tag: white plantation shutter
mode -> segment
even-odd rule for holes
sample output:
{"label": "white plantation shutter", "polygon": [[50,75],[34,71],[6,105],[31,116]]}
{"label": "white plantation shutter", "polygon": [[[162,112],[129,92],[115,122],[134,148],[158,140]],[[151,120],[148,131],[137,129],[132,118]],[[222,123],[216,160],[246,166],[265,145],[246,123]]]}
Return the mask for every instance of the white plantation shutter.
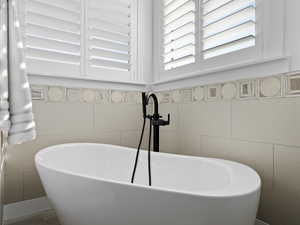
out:
{"label": "white plantation shutter", "polygon": [[196,9],[194,0],[163,0],[163,48],[164,46],[163,59],[164,69],[168,70],[196,62],[195,61],[195,11]]}
{"label": "white plantation shutter", "polygon": [[256,37],[255,14],[255,0],[202,0],[202,44],[203,58],[206,59],[243,49],[255,46]]}
{"label": "white plantation shutter", "polygon": [[122,80],[129,80],[133,69],[132,63],[135,57],[134,44],[135,31],[134,22],[135,17],[134,10],[137,10],[133,6],[133,0],[87,0],[87,53],[88,74],[89,74],[99,77]]}
{"label": "white plantation shutter", "polygon": [[80,0],[25,0],[25,26],[26,58],[29,72],[35,74],[58,75],[64,76],[69,75],[80,75],[81,47],[81,4]]}

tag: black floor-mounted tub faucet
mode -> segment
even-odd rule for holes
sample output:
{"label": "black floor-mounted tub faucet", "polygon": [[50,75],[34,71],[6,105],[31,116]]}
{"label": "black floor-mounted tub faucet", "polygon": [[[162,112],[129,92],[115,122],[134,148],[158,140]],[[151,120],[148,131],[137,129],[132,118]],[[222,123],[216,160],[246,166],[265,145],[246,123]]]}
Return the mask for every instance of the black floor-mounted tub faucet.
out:
{"label": "black floor-mounted tub faucet", "polygon": [[[149,186],[153,185],[152,184],[151,167],[151,141],[152,127],[153,129],[153,151],[155,152],[159,152],[159,146],[160,148],[159,139],[159,130],[160,126],[165,126],[170,124],[170,114],[168,114],[168,120],[164,120],[160,118],[162,118],[159,114],[159,106],[157,96],[153,93],[147,95],[147,94],[143,92],[142,95],[143,117],[143,125],[140,139],[136,154],[131,180],[131,183],[134,183],[135,175],[138,163],[139,155],[142,142],[145,128],[146,120],[149,119],[150,121],[150,126],[148,148],[148,172]],[[154,108],[154,112],[152,115],[147,113],[147,105],[149,104],[150,100],[151,99],[153,100]]]}

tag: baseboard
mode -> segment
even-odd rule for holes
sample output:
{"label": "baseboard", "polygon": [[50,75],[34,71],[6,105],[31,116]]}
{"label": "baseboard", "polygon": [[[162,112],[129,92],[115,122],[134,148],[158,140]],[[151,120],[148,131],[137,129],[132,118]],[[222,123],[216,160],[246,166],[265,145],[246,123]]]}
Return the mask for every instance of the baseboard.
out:
{"label": "baseboard", "polygon": [[[41,197],[43,198],[38,198],[36,199],[19,202],[5,205],[4,208],[4,225],[8,225],[14,223],[22,221],[29,218],[41,215],[53,214],[54,212],[47,198],[45,197]],[[264,222],[257,219],[255,225],[269,225],[265,223]]]}
{"label": "baseboard", "polygon": [[6,225],[22,221],[27,219],[33,217],[41,215],[45,215],[53,213],[53,210],[47,198],[45,197],[41,197],[43,198],[38,198],[30,200],[14,203],[5,205],[4,208],[4,225]]}
{"label": "baseboard", "polygon": [[258,219],[257,218],[255,225],[270,225],[266,223]]}

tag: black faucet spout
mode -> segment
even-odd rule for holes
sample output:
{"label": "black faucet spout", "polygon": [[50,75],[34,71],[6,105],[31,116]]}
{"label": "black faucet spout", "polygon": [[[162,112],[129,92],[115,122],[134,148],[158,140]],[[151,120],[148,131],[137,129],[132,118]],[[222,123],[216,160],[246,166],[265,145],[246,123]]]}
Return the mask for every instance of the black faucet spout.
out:
{"label": "black faucet spout", "polygon": [[149,101],[151,97],[153,99],[154,107],[154,115],[159,115],[159,109],[158,100],[157,96],[153,93],[149,95],[148,99]]}
{"label": "black faucet spout", "polygon": [[[153,93],[152,93],[148,96],[147,97],[146,93],[142,93],[143,105],[143,114],[144,118],[146,118],[150,119],[151,123],[151,126],[153,126],[153,151],[155,152],[159,152],[160,150],[160,144],[159,140],[160,126],[165,126],[170,124],[170,114],[168,114],[168,120],[166,121],[162,119],[159,113],[159,107],[158,100],[157,96]],[[154,106],[154,111],[153,115],[147,115],[147,105],[148,105],[151,98],[152,98]]]}

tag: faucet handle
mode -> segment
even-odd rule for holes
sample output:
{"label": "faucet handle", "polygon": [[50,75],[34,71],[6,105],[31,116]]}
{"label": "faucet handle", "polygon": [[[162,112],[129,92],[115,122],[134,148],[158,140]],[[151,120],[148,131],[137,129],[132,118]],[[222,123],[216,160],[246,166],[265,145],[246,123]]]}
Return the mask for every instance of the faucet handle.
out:
{"label": "faucet handle", "polygon": [[165,122],[164,127],[166,125],[170,125],[170,113],[168,113],[168,120],[167,121],[163,121]]}
{"label": "faucet handle", "polygon": [[170,124],[170,114],[168,114],[168,120],[159,119],[154,121],[153,122],[154,125],[162,126],[166,126]]}

